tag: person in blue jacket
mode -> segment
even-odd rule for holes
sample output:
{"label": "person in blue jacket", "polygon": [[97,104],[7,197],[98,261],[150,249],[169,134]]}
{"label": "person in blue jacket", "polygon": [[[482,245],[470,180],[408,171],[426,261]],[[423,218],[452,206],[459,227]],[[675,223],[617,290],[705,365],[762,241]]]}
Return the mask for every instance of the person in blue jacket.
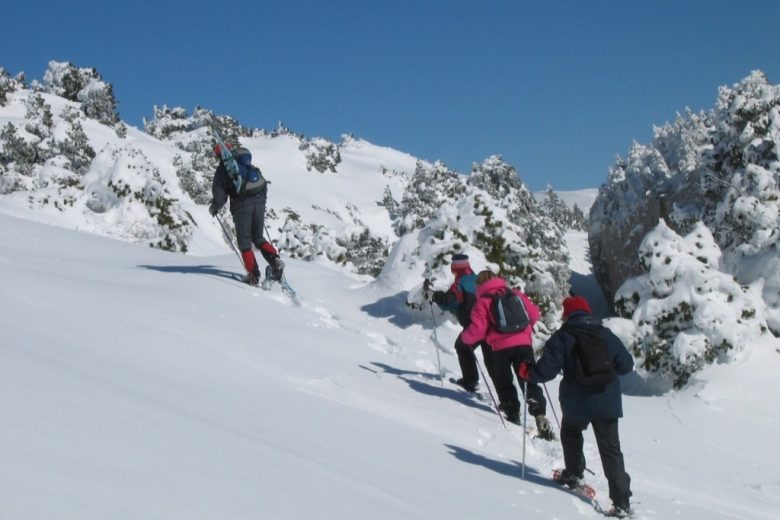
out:
{"label": "person in blue jacket", "polygon": [[[471,268],[468,256],[464,254],[454,254],[451,259],[450,267],[455,279],[447,291],[433,290],[431,282],[426,278],[423,285],[423,293],[426,300],[435,303],[443,310],[454,314],[463,328],[467,328],[471,322],[471,312],[476,300],[476,286],[477,276]],[[460,333],[455,342],[455,348],[461,370],[462,377],[455,382],[470,392],[476,392],[478,386],[479,374],[476,357],[474,351],[477,346],[481,346],[485,365],[490,378],[494,379],[492,352],[491,348],[483,341],[473,347],[463,343]]]}
{"label": "person in blue jacket", "polygon": [[626,517],[630,514],[630,475],[626,472],[618,432],[618,421],[623,415],[620,377],[616,377],[612,382],[602,386],[584,386],[576,380],[573,354],[576,338],[570,330],[580,328],[595,330],[605,342],[616,373],[623,376],[633,370],[634,360],[620,339],[591,314],[591,309],[586,299],[580,296],[573,296],[565,299],[563,303],[564,325],[547,340],[542,356],[535,365],[521,364],[517,373],[523,380],[540,383],[552,380],[562,371],[563,376],[559,389],[559,396],[562,412],[561,437],[565,466],[559,482],[572,488],[582,484],[585,465],[583,431],[591,424],[594,432],[613,507],[609,516]]}

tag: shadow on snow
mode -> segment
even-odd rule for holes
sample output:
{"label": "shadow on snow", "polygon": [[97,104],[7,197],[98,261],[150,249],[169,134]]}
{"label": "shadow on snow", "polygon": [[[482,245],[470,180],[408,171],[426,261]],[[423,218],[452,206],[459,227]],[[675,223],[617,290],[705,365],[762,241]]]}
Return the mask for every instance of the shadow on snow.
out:
{"label": "shadow on snow", "polygon": [[[423,372],[403,370],[378,362],[371,362],[372,365],[380,369],[384,372],[395,376],[408,384],[411,389],[419,393],[430,396],[451,399],[473,408],[491,413],[495,413],[494,409],[486,404],[479,402],[476,397],[467,394],[464,390],[452,388],[447,384],[442,386],[438,375]],[[369,367],[360,367],[372,371]],[[426,381],[419,380],[424,378]]]}
{"label": "shadow on snow", "polygon": [[361,306],[362,311],[375,318],[387,318],[389,322],[398,327],[404,329],[409,327],[418,323],[410,313],[406,303],[408,291],[403,291],[391,296],[384,297],[372,303]]}
{"label": "shadow on snow", "polygon": [[212,276],[233,280],[240,280],[241,276],[233,272],[217,268],[211,265],[185,266],[166,266],[144,265],[139,265],[136,267],[166,273],[192,274]]}

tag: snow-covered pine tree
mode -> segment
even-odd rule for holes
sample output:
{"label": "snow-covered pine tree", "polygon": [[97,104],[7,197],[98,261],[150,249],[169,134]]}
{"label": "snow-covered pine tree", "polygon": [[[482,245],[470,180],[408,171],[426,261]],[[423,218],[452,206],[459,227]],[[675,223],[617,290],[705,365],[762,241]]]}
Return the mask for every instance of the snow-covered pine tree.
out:
{"label": "snow-covered pine tree", "polygon": [[399,216],[395,223],[395,232],[400,236],[425,226],[426,222],[436,213],[437,208],[446,203],[455,201],[465,193],[466,187],[464,179],[441,162],[437,162],[433,164],[418,161],[414,173],[404,191],[398,211]]}
{"label": "snow-covered pine tree", "polygon": [[[8,122],[0,132],[0,145],[4,159],[4,163],[8,166],[8,177],[4,183],[4,193],[8,193],[11,187],[21,188],[21,180],[14,175],[14,171],[23,176],[30,176],[38,159],[38,154],[35,146],[19,135],[17,128],[13,123]],[[13,180],[8,179],[13,176]]]}
{"label": "snow-covered pine tree", "polygon": [[720,270],[721,252],[708,228],[702,223],[695,224],[690,234],[682,238],[662,221],[643,240],[639,249],[639,260],[647,273],[628,280],[617,292],[616,307],[620,315],[632,319],[636,329],[629,347],[645,369],[654,376],[677,388],[685,385],[694,373],[710,363],[728,361],[768,330],[760,303],[760,286],[743,288],[729,275]]}
{"label": "snow-covered pine tree", "polygon": [[[486,203],[478,204],[475,210],[486,217],[484,228],[476,232],[474,244],[486,254],[487,260],[499,265],[499,275],[505,278],[510,285],[522,288],[542,309],[545,323],[551,331],[557,326],[560,306],[563,299],[568,293],[570,275],[568,250],[565,245],[563,230],[553,220],[546,216],[533,196],[512,166],[504,162],[500,155],[488,157],[482,164],[473,166],[469,184],[477,187],[498,198]],[[506,211],[506,220],[492,217],[495,205]]]}
{"label": "snow-covered pine tree", "polygon": [[399,217],[400,206],[399,202],[395,200],[395,199],[389,185],[385,187],[382,200],[378,202],[379,205],[384,207],[387,211],[391,221],[395,221]]}
{"label": "snow-covered pine tree", "polygon": [[40,93],[32,93],[27,99],[25,104],[26,108],[25,121],[25,130],[37,138],[36,144],[40,144],[52,135],[53,121],[53,116],[50,105],[46,103]]}
{"label": "snow-covered pine tree", "polygon": [[116,109],[117,105],[111,84],[104,81],[95,68],[78,68],[69,62],[62,62],[50,61],[44,77],[44,86],[45,92],[59,96],[72,101],[81,102],[81,110],[89,117],[109,126],[117,124],[120,120]]}
{"label": "snow-covered pine tree", "polygon": [[95,156],[95,152],[89,143],[88,138],[84,131],[80,121],[76,120],[71,123],[65,140],[54,143],[56,151],[67,159],[68,163],[68,168],[78,176],[83,175],[89,168]]}
{"label": "snow-covered pine tree", "polygon": [[4,67],[0,67],[0,106],[5,106],[8,101],[8,95],[24,87],[24,75],[22,72],[16,76],[11,76]]}
{"label": "snow-covered pine tree", "polygon": [[617,287],[630,277],[642,273],[634,252],[645,235],[661,218],[678,233],[687,234],[696,223],[701,221],[710,228],[724,256],[720,267],[746,285],[760,279],[764,280],[764,298],[768,323],[775,332],[780,332],[780,251],[778,247],[780,216],[780,87],[771,84],[763,73],[757,71],[731,87],[721,87],[715,109],[697,114],[688,111],[671,123],[655,129],[652,145],[634,144],[627,158],[620,158],[611,169],[608,181],[600,190],[590,214],[590,248],[595,272],[606,293],[613,294]]}

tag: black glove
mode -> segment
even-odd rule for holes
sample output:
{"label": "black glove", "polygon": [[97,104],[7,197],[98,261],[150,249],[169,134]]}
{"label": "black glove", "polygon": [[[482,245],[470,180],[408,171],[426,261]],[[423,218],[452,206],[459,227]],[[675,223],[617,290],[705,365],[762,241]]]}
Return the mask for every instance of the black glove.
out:
{"label": "black glove", "polygon": [[219,209],[213,202],[209,207],[209,212],[212,216],[216,216],[218,214],[219,210]]}
{"label": "black glove", "polygon": [[426,301],[431,302],[433,297],[433,293],[432,284],[429,279],[425,278],[423,285],[423,296]]}

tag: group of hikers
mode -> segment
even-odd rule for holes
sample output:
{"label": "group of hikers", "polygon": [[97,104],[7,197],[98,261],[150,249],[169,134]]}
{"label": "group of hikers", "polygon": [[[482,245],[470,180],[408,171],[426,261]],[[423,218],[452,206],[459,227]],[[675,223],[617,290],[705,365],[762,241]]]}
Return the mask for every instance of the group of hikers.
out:
{"label": "group of hikers", "polygon": [[[595,386],[578,381],[574,351],[583,333],[598,336],[614,374],[623,375],[633,370],[633,359],[621,341],[593,315],[587,300],[580,296],[570,296],[563,301],[564,325],[546,341],[542,357],[536,362],[532,345],[533,329],[541,316],[540,310],[526,294],[516,289],[509,289],[505,280],[488,270],[475,274],[466,254],[456,254],[451,257],[451,270],[455,280],[447,290],[435,290],[427,278],[423,285],[423,293],[426,300],[455,315],[463,329],[454,343],[462,374],[456,383],[469,392],[476,392],[479,384],[479,371],[474,350],[479,347],[498,398],[498,413],[504,413],[508,421],[519,424],[521,407],[514,381],[516,375],[520,381],[528,412],[535,418],[539,438],[550,441],[555,439],[553,428],[546,416],[546,401],[540,384],[553,379],[562,372],[559,395],[562,410],[561,437],[565,468],[560,475],[559,482],[575,490],[584,484],[585,459],[583,451],[583,431],[592,424],[613,505],[607,516],[623,518],[630,514],[630,476],[626,473],[618,433],[618,418],[622,417],[620,378],[613,375],[611,380]],[[246,271],[243,282],[257,286],[261,273],[251,245],[259,249],[267,263],[266,278],[281,280],[284,267],[277,250],[263,235],[267,185],[263,182],[254,190],[238,192],[225,160],[233,155],[252,158],[247,150],[220,143],[213,148],[219,163],[213,179],[209,214],[216,216],[229,199],[240,255]],[[493,296],[511,291],[520,299],[528,325],[513,332],[502,332],[497,325],[492,308]]]}
{"label": "group of hikers", "polygon": [[[586,463],[583,450],[583,430],[592,425],[613,505],[606,516],[624,518],[630,515],[630,477],[626,471],[618,433],[618,419],[623,416],[620,377],[633,370],[633,359],[620,339],[594,316],[588,301],[583,296],[569,296],[563,300],[563,324],[545,343],[542,356],[536,362],[532,345],[534,326],[541,317],[540,310],[526,294],[517,289],[510,289],[505,281],[488,269],[475,274],[466,254],[454,254],[451,259],[450,268],[455,280],[447,290],[435,290],[427,278],[423,284],[423,295],[426,300],[455,315],[463,329],[454,342],[462,376],[454,382],[470,392],[477,392],[480,374],[474,349],[480,348],[487,372],[496,390],[499,413],[503,412],[508,421],[519,424],[521,408],[515,384],[515,375],[520,382],[528,412],[536,420],[538,438],[554,441],[554,430],[546,416],[546,401],[540,385],[563,373],[559,389],[562,418],[560,426],[565,469],[559,474],[558,482],[573,489],[583,488]],[[495,297],[512,291],[521,301],[527,316],[527,327],[515,332],[500,332],[494,308]],[[587,343],[603,350],[601,363],[608,366],[611,372],[591,381],[580,375],[579,349],[589,348],[581,345]]]}

